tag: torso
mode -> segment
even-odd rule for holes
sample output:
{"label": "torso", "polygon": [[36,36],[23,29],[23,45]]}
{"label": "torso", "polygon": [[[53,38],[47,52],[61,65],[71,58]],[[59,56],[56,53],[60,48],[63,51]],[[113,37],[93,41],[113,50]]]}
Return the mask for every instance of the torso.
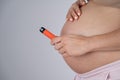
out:
{"label": "torso", "polygon": [[[105,6],[98,4],[95,3],[91,1],[90,3],[85,6],[82,7],[82,14],[79,19],[80,20],[72,22],[66,21],[63,28],[61,32],[61,35],[72,34],[80,35],[89,36],[97,35],[107,33],[115,30],[119,28],[120,28],[120,10],[117,8]],[[75,72],[79,73],[83,73],[87,72],[96,68],[104,65],[115,61],[120,59],[120,51],[109,51],[103,52],[105,51],[100,51],[98,52],[92,52],[82,56],[78,57],[70,57],[64,58],[67,63]]]}

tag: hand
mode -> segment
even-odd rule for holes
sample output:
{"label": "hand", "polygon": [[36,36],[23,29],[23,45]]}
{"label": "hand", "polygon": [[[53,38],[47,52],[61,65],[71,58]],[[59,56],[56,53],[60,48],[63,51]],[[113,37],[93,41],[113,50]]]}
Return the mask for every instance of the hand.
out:
{"label": "hand", "polygon": [[73,21],[78,19],[81,14],[81,9],[80,8],[84,5],[86,4],[85,0],[78,0],[74,3],[73,3],[68,12],[66,16],[67,20],[69,21]]}
{"label": "hand", "polygon": [[80,56],[85,54],[91,51],[92,49],[92,44],[91,46],[92,43],[90,39],[90,37],[81,36],[77,35],[66,35],[64,36],[60,36],[53,39],[52,38],[51,44],[54,45],[55,49],[59,51],[59,53],[61,53],[64,57],[71,56]]}

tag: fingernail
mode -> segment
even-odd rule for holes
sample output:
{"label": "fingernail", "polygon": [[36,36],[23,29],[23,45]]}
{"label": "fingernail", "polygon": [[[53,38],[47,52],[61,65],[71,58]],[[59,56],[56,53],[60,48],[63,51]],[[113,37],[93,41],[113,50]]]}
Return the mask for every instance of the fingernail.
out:
{"label": "fingernail", "polygon": [[79,17],[80,15],[80,13],[78,12]]}
{"label": "fingernail", "polygon": [[83,2],[82,1],[82,5],[85,5],[87,3]]}
{"label": "fingernail", "polygon": [[75,19],[78,19],[77,15],[76,17],[75,15]]}
{"label": "fingernail", "polygon": [[71,19],[70,17],[70,21],[73,21],[72,17]]}

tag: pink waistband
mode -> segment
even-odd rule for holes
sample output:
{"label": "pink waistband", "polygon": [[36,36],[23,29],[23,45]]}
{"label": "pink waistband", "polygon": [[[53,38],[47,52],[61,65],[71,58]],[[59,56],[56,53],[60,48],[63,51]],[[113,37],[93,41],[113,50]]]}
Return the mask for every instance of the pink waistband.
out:
{"label": "pink waistband", "polygon": [[114,71],[112,70],[120,69],[120,60],[113,62],[109,64],[102,66],[91,71],[81,74],[77,74],[76,77],[89,77],[103,72]]}

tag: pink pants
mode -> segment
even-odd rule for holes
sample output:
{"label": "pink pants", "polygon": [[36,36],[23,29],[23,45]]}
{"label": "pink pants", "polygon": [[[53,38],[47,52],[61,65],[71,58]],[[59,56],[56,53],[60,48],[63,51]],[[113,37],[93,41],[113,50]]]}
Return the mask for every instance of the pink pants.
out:
{"label": "pink pants", "polygon": [[118,61],[116,61],[112,63],[108,64],[98,68],[86,73],[82,74],[78,74],[76,75],[74,80],[120,80],[120,60]]}

